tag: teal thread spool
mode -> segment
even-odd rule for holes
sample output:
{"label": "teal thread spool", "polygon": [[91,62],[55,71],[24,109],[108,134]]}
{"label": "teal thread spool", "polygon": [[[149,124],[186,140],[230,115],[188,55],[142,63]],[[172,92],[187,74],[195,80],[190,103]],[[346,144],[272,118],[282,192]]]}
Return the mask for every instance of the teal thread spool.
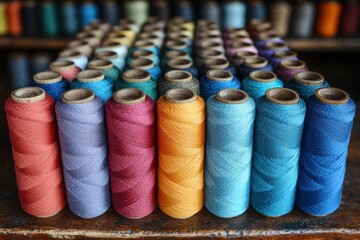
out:
{"label": "teal thread spool", "polygon": [[153,61],[149,59],[143,59],[139,58],[141,59],[137,59],[131,62],[129,68],[134,69],[141,69],[146,71],[150,73],[151,77],[157,80],[159,80],[162,76],[162,72],[159,66],[155,65]]}
{"label": "teal thread spool", "polygon": [[114,85],[114,88],[117,89],[118,87],[121,74],[120,70],[115,67],[109,60],[99,59],[95,60],[93,60],[89,62],[88,67],[90,69],[98,70],[102,71],[107,78],[111,79]]}
{"label": "teal thread spool", "polygon": [[45,36],[49,37],[53,37],[57,36],[59,32],[59,28],[57,19],[57,15],[55,3],[52,1],[48,0],[41,3],[41,16],[43,25],[43,32]]}
{"label": "teal thread spool", "polygon": [[185,88],[189,89],[193,91],[198,95],[200,96],[200,87],[198,79],[194,78],[189,72],[185,71],[178,70],[174,70],[166,73],[164,77],[159,81],[158,86],[158,95],[161,96],[165,94],[167,90],[173,89],[176,88]]}
{"label": "teal thread spool", "polygon": [[169,50],[171,51],[166,51],[163,56],[161,60],[161,67],[164,69],[167,64],[167,62],[173,59],[186,59],[191,60],[191,58],[188,53],[180,50]]}
{"label": "teal thread spool", "polygon": [[165,42],[165,50],[163,51],[178,50],[183,51],[187,53],[191,56],[192,54],[192,49],[187,46],[186,43],[178,40],[169,40]]}
{"label": "teal thread spool", "polygon": [[129,1],[129,0],[124,3],[124,9],[125,17],[133,21],[138,25],[140,26],[141,25],[146,21],[149,15],[149,5],[148,1],[144,0],[135,0]]}
{"label": "teal thread spool", "polygon": [[96,53],[95,58],[96,59],[102,59],[110,61],[120,72],[123,72],[125,67],[125,61],[123,58],[119,57],[117,53],[112,51],[102,51],[104,52],[100,52]]}

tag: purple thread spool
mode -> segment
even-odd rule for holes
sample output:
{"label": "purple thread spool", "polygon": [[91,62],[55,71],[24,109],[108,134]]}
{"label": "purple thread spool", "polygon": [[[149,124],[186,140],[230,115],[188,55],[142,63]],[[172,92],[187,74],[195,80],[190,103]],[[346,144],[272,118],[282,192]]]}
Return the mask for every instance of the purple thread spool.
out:
{"label": "purple thread spool", "polygon": [[281,61],[286,59],[295,60],[299,60],[297,57],[297,53],[293,51],[289,50],[285,50],[283,51],[276,51],[273,56],[269,59],[269,63],[271,64],[274,69],[278,67],[279,66]]}
{"label": "purple thread spool", "polygon": [[308,71],[308,67],[307,67],[305,62],[300,60],[293,60],[285,59],[280,62],[280,65],[273,71],[277,74],[278,78],[284,82],[287,82],[293,79],[294,75],[300,72]]}
{"label": "purple thread spool", "polygon": [[271,42],[267,42],[264,47],[260,49],[259,50],[259,55],[267,59],[269,59],[273,56],[276,51],[282,51],[289,50],[285,43]]}
{"label": "purple thread spool", "polygon": [[256,54],[258,54],[258,51],[255,46],[246,42],[244,42],[240,40],[241,41],[233,42],[232,45],[228,48],[226,50],[226,55],[228,58],[232,58],[237,52],[242,52],[246,51],[248,52],[252,52]]}
{"label": "purple thread spool", "polygon": [[244,64],[240,65],[236,70],[237,70],[238,79],[241,81],[247,77],[249,77],[249,74],[252,72],[260,70],[267,71],[273,71],[273,69],[272,67],[265,58],[259,57],[252,57],[254,58],[249,58],[245,59]]}
{"label": "purple thread spool", "polygon": [[285,43],[285,42],[280,36],[275,33],[271,33],[265,32],[266,33],[261,33],[258,38],[254,40],[254,45],[258,48],[263,48],[266,44],[270,42]]}

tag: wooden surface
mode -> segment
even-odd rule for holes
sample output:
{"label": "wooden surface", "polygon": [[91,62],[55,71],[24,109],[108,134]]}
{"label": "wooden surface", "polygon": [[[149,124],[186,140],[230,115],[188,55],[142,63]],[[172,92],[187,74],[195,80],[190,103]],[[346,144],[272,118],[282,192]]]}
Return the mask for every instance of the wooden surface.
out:
{"label": "wooden surface", "polygon": [[161,213],[158,209],[148,217],[138,220],[129,220],[119,215],[112,209],[102,216],[95,219],[84,220],[74,216],[67,207],[59,214],[49,219],[39,219],[28,215],[22,210],[18,199],[10,146],[7,134],[6,121],[4,117],[3,102],[5,96],[0,96],[1,100],[0,111],[0,233],[0,239],[26,239],[63,238],[85,239],[92,238],[127,238],[132,237],[147,238],[199,238],[210,237],[214,238],[241,237],[245,239],[257,239],[261,238],[274,239],[327,239],[331,238],[342,239],[360,239],[360,139],[358,133],[353,135],[349,150],[346,176],[341,206],[339,210],[329,216],[319,218],[309,216],[296,209],[286,216],[277,218],[265,218],[251,209],[241,216],[233,219],[222,219],[216,217],[204,209],[192,218],[185,220],[174,220]]}
{"label": "wooden surface", "polygon": [[24,49],[22,50],[31,49],[56,50],[62,49],[69,43],[71,39],[46,38],[41,38],[19,37],[0,37],[0,48],[7,49]]}

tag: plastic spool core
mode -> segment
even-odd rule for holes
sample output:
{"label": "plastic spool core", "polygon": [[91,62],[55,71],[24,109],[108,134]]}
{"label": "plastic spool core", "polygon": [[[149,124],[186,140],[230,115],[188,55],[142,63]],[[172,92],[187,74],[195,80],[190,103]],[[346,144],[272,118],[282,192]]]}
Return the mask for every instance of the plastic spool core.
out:
{"label": "plastic spool core", "polygon": [[181,88],[177,88],[179,89],[173,89],[169,90],[165,93],[165,97],[169,102],[178,103],[189,103],[195,101],[197,96],[195,92],[189,89]]}
{"label": "plastic spool core", "polygon": [[348,93],[340,89],[331,87],[327,87],[329,88],[324,88],[318,89],[315,91],[315,95],[316,99],[325,104],[329,104],[338,105],[345,104],[349,101],[350,97]]}
{"label": "plastic spool core", "polygon": [[300,69],[305,67],[306,66],[305,62],[304,62],[301,60],[295,60],[285,59],[280,62],[280,66],[286,69]]}
{"label": "plastic spool core", "polygon": [[274,88],[267,90],[265,94],[265,98],[269,101],[276,104],[285,105],[290,105],[297,104],[300,98],[298,94],[294,91],[290,89],[286,88]]}
{"label": "plastic spool core", "polygon": [[170,68],[174,68],[183,69],[191,68],[192,64],[193,63],[189,60],[187,59],[174,59],[170,60],[167,64]]}
{"label": "plastic spool core", "polygon": [[176,70],[172,70],[174,71],[170,71],[165,74],[165,79],[169,81],[170,82],[188,82],[192,80],[192,77],[191,73],[184,71]]}
{"label": "plastic spool core", "polygon": [[50,69],[53,70],[63,70],[68,68],[72,68],[76,66],[75,65],[74,62],[65,60],[67,61],[59,60],[61,61],[55,61],[51,63],[50,64]]}
{"label": "plastic spool core", "polygon": [[188,53],[185,52],[180,50],[170,50],[165,53],[165,57],[169,59],[182,58],[187,58],[189,57]]}
{"label": "plastic spool core", "polygon": [[235,53],[234,58],[239,59],[244,59],[258,57],[258,55],[256,53],[247,51],[239,51]]}
{"label": "plastic spool core", "polygon": [[274,53],[274,57],[279,58],[284,58],[297,57],[297,53],[293,51],[286,50],[284,51],[277,51]]}
{"label": "plastic spool core", "polygon": [[205,61],[205,66],[210,69],[224,69],[228,67],[229,67],[229,61],[225,59],[219,58],[215,58],[213,59],[209,59]]}
{"label": "plastic spool core", "polygon": [[81,57],[81,53],[80,52],[75,50],[74,50],[71,49],[67,50],[60,52],[59,57],[64,58],[79,58]]}
{"label": "plastic spool core", "polygon": [[256,71],[252,72],[249,74],[250,78],[258,82],[272,82],[276,80],[277,78],[277,76],[272,72],[268,71],[264,71],[260,70],[261,71]]}
{"label": "plastic spool core", "polygon": [[251,58],[246,58],[244,61],[244,65],[251,68],[259,68],[267,66],[268,62],[265,58],[259,57],[255,57]]}
{"label": "plastic spool core", "polygon": [[150,58],[154,56],[154,53],[151,51],[143,49],[138,49],[140,50],[135,50],[132,54],[133,57],[136,58]]}
{"label": "plastic spool core", "polygon": [[144,58],[139,58],[137,59],[136,59],[130,63],[130,66],[133,68],[146,69],[153,68],[154,66],[154,62],[152,60]]}
{"label": "plastic spool core", "polygon": [[98,70],[90,69],[89,70],[85,70],[78,73],[77,75],[77,79],[81,82],[95,82],[103,80],[105,77],[102,71]]}
{"label": "plastic spool core", "polygon": [[233,76],[231,73],[225,70],[208,70],[206,74],[207,78],[216,81],[221,82],[228,81],[232,80]]}
{"label": "plastic spool core", "polygon": [[245,91],[237,89],[223,89],[217,93],[215,97],[217,101],[229,104],[238,104],[246,102],[248,99],[248,95]]}
{"label": "plastic spool core", "polygon": [[305,71],[307,72],[301,72],[294,75],[294,81],[300,83],[298,84],[307,85],[321,85],[324,81],[324,77],[320,74],[315,72],[309,71]]}
{"label": "plastic spool core", "polygon": [[99,52],[95,54],[96,58],[101,59],[106,59],[104,60],[110,59],[114,59],[118,57],[118,54],[116,52],[110,51],[102,51],[104,52]]}
{"label": "plastic spool core", "polygon": [[32,103],[43,100],[43,98],[44,100],[46,95],[44,90],[42,88],[34,87],[23,87],[25,88],[20,88],[16,90],[15,90],[11,93],[11,97],[15,102],[28,103]]}
{"label": "plastic spool core", "polygon": [[88,89],[73,89],[64,92],[61,97],[62,101],[67,104],[81,104],[89,102],[93,100],[94,100],[95,96],[94,92],[92,90]]}
{"label": "plastic spool core", "polygon": [[142,82],[149,81],[151,78],[150,73],[147,72],[147,71],[140,69],[132,69],[125,71],[122,76],[124,81],[129,82]]}
{"label": "plastic spool core", "polygon": [[264,47],[268,49],[282,49],[287,47],[284,43],[274,42],[270,42],[266,43]]}
{"label": "plastic spool core", "polygon": [[38,83],[43,84],[50,84],[54,83],[59,82],[62,80],[62,77],[60,73],[52,71],[43,71],[38,73],[33,76],[33,80]]}
{"label": "plastic spool core", "polygon": [[89,69],[104,70],[112,68],[113,66],[112,62],[109,61],[105,59],[96,59],[98,60],[93,60],[89,62],[88,67]]}
{"label": "plastic spool core", "polygon": [[113,94],[113,99],[114,97],[115,102],[122,104],[127,104],[129,105],[136,104],[144,102],[146,98],[146,94],[142,91],[138,89],[132,88],[127,88],[125,89],[121,89],[117,91]]}

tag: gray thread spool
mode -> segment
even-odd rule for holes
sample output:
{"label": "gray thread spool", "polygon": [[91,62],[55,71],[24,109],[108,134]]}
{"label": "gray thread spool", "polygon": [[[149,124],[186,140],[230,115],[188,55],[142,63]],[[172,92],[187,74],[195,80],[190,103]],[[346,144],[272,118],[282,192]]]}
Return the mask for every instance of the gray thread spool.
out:
{"label": "gray thread spool", "polygon": [[189,89],[193,91],[198,95],[200,94],[200,89],[199,82],[197,79],[193,78],[191,74],[189,72],[178,70],[172,70],[174,71],[170,71],[165,74],[164,78],[160,79],[159,83],[158,84],[158,90],[159,96],[161,96],[165,94],[168,90],[178,88],[182,88]]}
{"label": "gray thread spool", "polygon": [[314,24],[315,16],[316,9],[314,3],[311,1],[306,0],[304,1],[300,1],[296,4],[294,8],[293,19],[291,27],[291,35],[295,37],[299,37],[303,38],[310,37],[312,33]]}

